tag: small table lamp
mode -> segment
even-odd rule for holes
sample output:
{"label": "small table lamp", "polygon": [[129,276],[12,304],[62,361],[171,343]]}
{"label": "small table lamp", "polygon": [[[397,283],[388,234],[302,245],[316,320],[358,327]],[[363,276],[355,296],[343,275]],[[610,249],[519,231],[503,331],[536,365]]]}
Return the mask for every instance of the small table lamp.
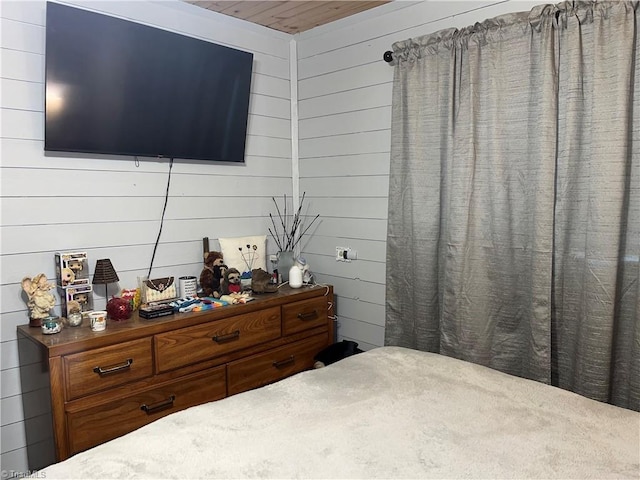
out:
{"label": "small table lamp", "polygon": [[110,260],[111,259],[99,259],[96,263],[92,284],[105,284],[105,301],[107,301],[108,293],[107,294],[108,284],[118,282],[119,278]]}

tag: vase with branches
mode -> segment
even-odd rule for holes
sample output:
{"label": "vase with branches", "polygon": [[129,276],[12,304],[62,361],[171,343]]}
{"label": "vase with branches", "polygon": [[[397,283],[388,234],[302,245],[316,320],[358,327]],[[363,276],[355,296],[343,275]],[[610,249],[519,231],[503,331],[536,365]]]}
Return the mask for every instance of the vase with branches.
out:
{"label": "vase with branches", "polygon": [[299,246],[300,242],[304,236],[318,219],[320,215],[318,213],[306,226],[304,223],[306,216],[303,215],[303,209],[306,192],[304,191],[297,209],[295,211],[287,212],[287,197],[285,193],[282,210],[273,196],[272,198],[276,211],[276,215],[270,214],[271,226],[268,230],[278,249],[278,271],[286,282],[288,279],[288,272],[294,261],[294,251]]}

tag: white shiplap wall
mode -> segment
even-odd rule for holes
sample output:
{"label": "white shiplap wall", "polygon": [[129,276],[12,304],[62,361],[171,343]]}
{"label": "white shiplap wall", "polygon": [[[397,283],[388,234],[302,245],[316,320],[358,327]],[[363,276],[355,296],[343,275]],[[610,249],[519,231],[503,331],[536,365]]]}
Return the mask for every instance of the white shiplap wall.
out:
{"label": "white shiplap wall", "polygon": [[[44,1],[0,1],[1,28],[1,168],[0,323],[2,470],[27,470],[25,423],[38,429],[49,420],[46,400],[32,384],[20,386],[15,328],[28,320],[18,283],[22,277],[43,271],[53,277],[53,253],[58,250],[87,250],[92,261],[109,256],[120,274],[120,287],[133,286],[137,276],[146,272],[157,232],[167,175],[167,163],[146,159],[136,166],[131,158],[43,155],[43,99]],[[536,2],[458,1],[396,2],[294,37],[298,54],[300,192],[306,191],[308,213],[323,216],[302,248],[319,280],[335,285],[340,338],[355,339],[364,349],[383,344],[384,325],[385,257],[392,68],[380,59],[393,42],[454,26],[461,27],[511,11],[529,10]],[[240,166],[175,161],[165,226],[153,274],[197,275],[201,268],[201,238],[256,234],[255,222],[271,211],[269,197],[291,193],[289,42],[291,37],[205,12],[178,1],[77,2],[73,4],[255,52],[247,164]],[[359,260],[348,263],[335,262],[335,246],[348,246],[358,251]],[[22,398],[35,414],[25,420]],[[33,378],[41,375],[33,365]]]}
{"label": "white shiplap wall", "polygon": [[[335,285],[339,339],[354,339],[365,349],[383,345],[384,338],[384,320],[387,210],[393,68],[382,60],[382,55],[394,42],[431,33],[444,28],[462,27],[509,12],[530,10],[537,2],[513,1],[426,1],[422,2],[395,2],[297,35],[298,56],[300,191],[306,191],[316,212],[322,214],[322,223],[306,245],[304,253],[320,280]],[[350,247],[357,250],[359,259],[349,263],[335,262],[335,246]]]}
{"label": "white shiplap wall", "polygon": [[[1,471],[25,472],[28,468],[25,425],[34,431],[47,431],[39,426],[50,421],[47,395],[35,382],[21,385],[15,326],[29,322],[21,292],[20,279],[42,272],[54,279],[54,251],[88,251],[91,271],[98,258],[111,258],[121,280],[109,291],[135,287],[137,276],[146,274],[157,235],[167,181],[168,161],[142,158],[137,166],[133,158],[43,153],[43,138],[45,1],[4,0],[0,3],[1,31],[1,165],[0,285],[1,431]],[[199,275],[202,267],[202,237],[211,237],[211,248],[216,248],[215,238],[266,233],[265,215],[271,210],[271,197],[291,193],[291,148],[289,58],[291,36],[210,12],[182,2],[137,0],[63,2],[255,53],[245,166],[175,160],[164,226],[154,264],[153,275]],[[39,438],[30,447],[45,462],[52,449],[51,438]],[[104,291],[101,287],[95,294],[96,307],[104,307]],[[42,373],[36,363],[27,367],[35,381]]]}

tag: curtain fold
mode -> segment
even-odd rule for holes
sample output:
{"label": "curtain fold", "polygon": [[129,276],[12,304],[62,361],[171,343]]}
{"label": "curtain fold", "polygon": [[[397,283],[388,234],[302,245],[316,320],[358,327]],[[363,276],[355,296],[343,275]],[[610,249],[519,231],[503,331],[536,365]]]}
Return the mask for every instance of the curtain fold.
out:
{"label": "curtain fold", "polygon": [[394,44],[394,75],[387,253],[386,343],[441,353],[486,365],[509,373],[557,385],[591,397],[638,409],[640,366],[639,289],[640,193],[638,169],[639,103],[637,92],[637,2],[569,2],[540,6],[529,12],[504,15],[461,30],[451,29]]}
{"label": "curtain fold", "polygon": [[566,3],[559,16],[559,106],[558,167],[556,197],[554,296],[553,324],[554,328],[554,384],[590,397],[640,409],[640,331],[638,323],[640,297],[638,287],[640,227],[640,185],[637,135],[640,127],[640,89],[636,89],[639,56],[636,12],[637,4],[622,2],[591,3],[591,2]]}

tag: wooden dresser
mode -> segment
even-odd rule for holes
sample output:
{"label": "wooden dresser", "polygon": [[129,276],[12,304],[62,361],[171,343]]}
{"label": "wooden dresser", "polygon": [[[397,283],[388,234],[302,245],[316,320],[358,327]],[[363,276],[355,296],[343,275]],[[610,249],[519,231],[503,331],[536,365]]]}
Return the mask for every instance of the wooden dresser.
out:
{"label": "wooden dresser", "polygon": [[[41,329],[24,325],[18,327],[19,349],[37,351],[43,366],[48,369],[54,435],[57,460],[63,460],[76,453],[124,434],[170,413],[267,384],[312,367],[317,353],[333,342],[333,287],[315,286],[294,290],[284,286],[278,293],[257,295],[255,300],[246,304],[221,307],[202,312],[186,313],[150,320],[135,316],[123,322],[109,321],[106,331],[92,332],[86,319],[80,327],[66,327],[59,334],[43,335]],[[32,353],[24,356],[34,359]]]}

